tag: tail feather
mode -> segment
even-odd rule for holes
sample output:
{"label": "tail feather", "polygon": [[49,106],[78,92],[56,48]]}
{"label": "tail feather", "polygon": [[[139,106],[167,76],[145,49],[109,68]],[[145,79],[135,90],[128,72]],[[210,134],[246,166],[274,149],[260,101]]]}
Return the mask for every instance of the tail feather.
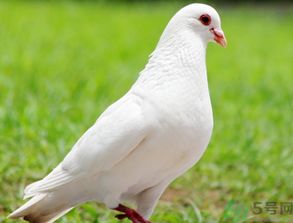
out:
{"label": "tail feather", "polygon": [[40,215],[36,213],[32,213],[25,216],[22,218],[25,220],[32,223],[52,223],[56,221],[59,218],[64,215],[72,209],[73,208],[69,208],[62,211],[57,211],[53,213],[45,215]]}
{"label": "tail feather", "polygon": [[46,197],[46,194],[41,194],[36,196],[35,196],[22,206],[16,210],[8,216],[9,218],[14,219],[22,217],[33,211],[35,211],[34,210],[38,204],[39,203]]}
{"label": "tail feather", "polygon": [[72,209],[72,207],[56,205],[55,207],[54,203],[56,202],[53,202],[48,194],[40,194],[35,196],[30,200],[22,206],[9,215],[8,217],[12,219],[22,218],[27,221],[33,223],[51,223],[53,222],[68,212]]}

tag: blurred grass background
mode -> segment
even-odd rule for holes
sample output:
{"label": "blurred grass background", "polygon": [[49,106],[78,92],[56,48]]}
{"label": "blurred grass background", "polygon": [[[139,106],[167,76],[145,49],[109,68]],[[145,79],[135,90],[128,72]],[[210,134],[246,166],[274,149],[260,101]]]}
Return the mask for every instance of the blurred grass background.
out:
{"label": "blurred grass background", "polygon": [[[41,178],[60,162],[64,156],[79,137],[96,119],[105,108],[124,94],[136,79],[138,73],[145,64],[167,22],[184,4],[176,2],[152,3],[105,3],[70,1],[0,1],[0,8],[0,193],[0,222],[15,222],[4,218],[8,213],[23,203],[22,196],[25,185]],[[292,155],[293,137],[293,84],[293,9],[292,4],[268,6],[230,5],[212,4],[217,8],[222,18],[222,25],[228,40],[228,49],[223,49],[213,44],[208,47],[207,62],[210,88],[214,112],[215,125],[212,140],[208,149],[201,161],[185,175],[175,181],[165,194],[155,211],[152,220],[159,223],[240,222],[236,214],[227,217],[227,204],[233,202],[243,209],[248,209],[254,201],[293,201],[293,159]],[[59,222],[116,222],[113,218],[113,213],[96,204],[87,204],[73,210]],[[283,216],[264,216],[270,219]]]}

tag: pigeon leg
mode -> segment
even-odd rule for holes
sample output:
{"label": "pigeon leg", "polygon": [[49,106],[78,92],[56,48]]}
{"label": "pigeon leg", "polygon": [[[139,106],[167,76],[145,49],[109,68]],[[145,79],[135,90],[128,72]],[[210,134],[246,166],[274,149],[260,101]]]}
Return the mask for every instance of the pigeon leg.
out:
{"label": "pigeon leg", "polygon": [[125,213],[123,214],[119,214],[115,216],[117,219],[121,220],[125,218],[127,218],[133,222],[131,223],[151,223],[151,222],[146,220],[137,212],[133,209],[127,207],[121,204],[119,204],[118,207],[114,208],[114,210]]}
{"label": "pigeon leg", "polygon": [[137,195],[136,200],[137,208],[137,212],[145,218],[148,218],[152,213],[155,206],[161,195],[164,191],[170,182],[168,179],[164,181],[163,181],[159,184],[150,188],[146,189],[139,194]]}

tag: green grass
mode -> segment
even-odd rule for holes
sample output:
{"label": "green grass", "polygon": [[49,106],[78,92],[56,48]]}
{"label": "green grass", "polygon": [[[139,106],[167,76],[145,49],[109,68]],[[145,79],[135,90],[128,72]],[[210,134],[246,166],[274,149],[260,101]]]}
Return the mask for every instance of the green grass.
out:
{"label": "green grass", "polygon": [[[124,94],[134,82],[147,60],[167,22],[180,6],[175,4],[164,4],[104,5],[92,3],[53,2],[49,3],[31,2],[9,2],[0,2],[0,175],[0,222],[13,222],[4,218],[8,213],[23,203],[22,196],[23,188],[33,181],[41,178],[60,162],[80,135],[90,126],[105,108]],[[236,7],[219,9],[222,19],[222,23],[229,43],[227,50],[212,44],[208,49],[207,65],[214,113],[215,125],[212,140],[206,153],[199,163],[187,173],[173,183],[167,194],[157,207],[152,220],[159,223],[173,223],[218,222],[239,223],[237,209],[247,210],[254,201],[293,201],[293,159],[292,155],[293,137],[293,61],[293,7],[284,9]],[[77,208],[59,222],[116,222],[113,218],[113,213],[95,204],[88,204]],[[268,216],[268,218],[281,218],[282,216]]]}

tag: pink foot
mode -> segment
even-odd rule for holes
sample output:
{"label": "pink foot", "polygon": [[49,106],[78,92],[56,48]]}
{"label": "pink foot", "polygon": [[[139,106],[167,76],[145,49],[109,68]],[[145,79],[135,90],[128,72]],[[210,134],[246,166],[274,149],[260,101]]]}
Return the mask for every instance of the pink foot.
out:
{"label": "pink foot", "polygon": [[151,222],[146,220],[137,212],[133,209],[127,207],[121,204],[119,204],[119,206],[113,209],[115,210],[123,213],[124,214],[119,214],[115,216],[117,219],[121,220],[127,218],[133,222],[131,223],[151,223]]}

